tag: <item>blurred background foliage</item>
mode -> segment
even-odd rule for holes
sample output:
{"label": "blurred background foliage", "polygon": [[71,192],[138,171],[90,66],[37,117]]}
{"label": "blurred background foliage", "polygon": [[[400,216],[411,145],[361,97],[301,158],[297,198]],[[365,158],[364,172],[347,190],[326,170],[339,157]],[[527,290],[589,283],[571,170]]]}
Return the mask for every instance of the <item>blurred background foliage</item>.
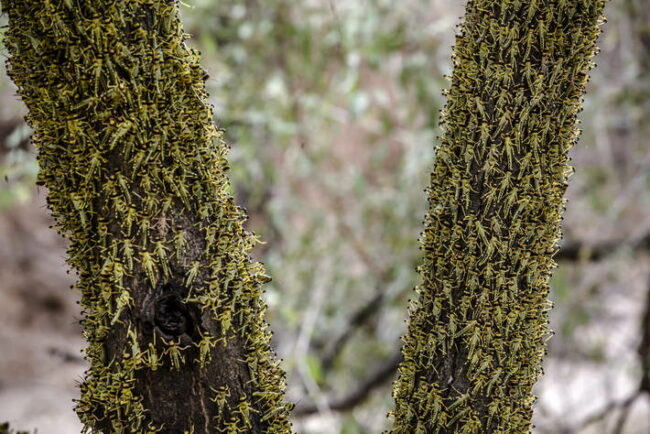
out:
{"label": "blurred background foliage", "polygon": [[[266,294],[275,345],[288,373],[289,399],[297,403],[295,430],[306,433],[376,433],[387,427],[390,393],[408,301],[417,280],[418,236],[427,204],[425,190],[433,161],[443,89],[449,84],[451,45],[464,4],[449,0],[191,0],[181,6],[191,44],[201,50],[217,124],[225,130],[231,149],[232,182],[238,201],[250,214],[249,226],[265,243],[255,252],[273,277]],[[650,287],[650,154],[648,145],[650,105],[650,0],[611,0],[598,61],[581,118],[584,133],[572,156],[576,172],[570,185],[563,249],[553,281],[553,326],[557,334],[550,342],[545,376],[538,388],[537,433],[614,432],[650,432],[650,390],[637,394],[650,365],[650,321],[647,293]],[[65,243],[50,229],[42,191],[33,186],[38,163],[28,141],[30,131],[21,120],[24,110],[5,74],[0,77],[0,349],[0,420],[9,420],[20,429],[56,426],[60,433],[79,431],[70,400],[76,396],[75,381],[85,366],[77,353],[83,345],[75,319],[79,314],[63,261]]]}

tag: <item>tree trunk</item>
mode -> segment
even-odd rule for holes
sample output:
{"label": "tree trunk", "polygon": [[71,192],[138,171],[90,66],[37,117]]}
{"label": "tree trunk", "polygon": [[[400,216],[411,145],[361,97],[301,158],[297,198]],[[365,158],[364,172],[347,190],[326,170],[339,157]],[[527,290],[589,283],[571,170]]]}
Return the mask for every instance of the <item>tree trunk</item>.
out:
{"label": "tree trunk", "polygon": [[531,390],[540,375],[546,340],[550,337],[547,315],[550,274],[555,265],[552,257],[557,250],[569,168],[567,153],[578,138],[576,124],[602,18],[604,0],[527,0],[523,1],[469,0],[454,50],[452,82],[443,116],[443,137],[437,151],[429,193],[430,207],[421,241],[425,259],[420,269],[423,281],[411,306],[408,332],[404,338],[403,359],[394,388],[395,408],[392,414],[395,433],[486,433],[497,432],[520,433],[530,431],[534,397]]}
{"label": "tree trunk", "polygon": [[10,53],[8,69],[28,109],[40,166],[39,184],[49,188],[48,203],[60,232],[70,240],[69,263],[77,273],[84,315],[81,322],[89,345],[84,352],[89,363],[75,410],[89,432],[164,432],[174,433],[251,432],[289,432],[288,404],[284,403],[284,376],[270,348],[261,285],[267,280],[262,265],[251,260],[248,253],[257,240],[243,228],[246,213],[234,204],[228,179],[227,148],[213,123],[198,54],[186,46],[175,0],[2,0],[10,21],[5,41]]}

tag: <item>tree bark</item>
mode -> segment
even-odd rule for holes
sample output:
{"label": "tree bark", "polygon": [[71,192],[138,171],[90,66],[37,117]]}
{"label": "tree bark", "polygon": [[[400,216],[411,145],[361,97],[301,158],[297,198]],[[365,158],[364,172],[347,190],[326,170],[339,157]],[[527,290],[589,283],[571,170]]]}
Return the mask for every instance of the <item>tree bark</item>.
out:
{"label": "tree bark", "polygon": [[531,391],[541,373],[546,340],[550,337],[547,320],[549,283],[559,239],[569,167],[567,153],[578,138],[576,124],[602,18],[604,0],[527,0],[523,1],[469,0],[453,53],[453,73],[446,107],[442,114],[443,136],[437,150],[429,194],[430,206],[420,244],[425,256],[420,271],[423,281],[411,306],[408,331],[404,338],[403,358],[394,387],[395,408],[392,413],[394,433],[517,433],[530,431],[534,397]]}
{"label": "tree bark", "polygon": [[70,240],[69,263],[77,274],[84,314],[81,322],[89,345],[84,352],[89,364],[75,408],[87,431],[197,433],[228,432],[289,432],[288,412],[292,406],[284,402],[284,376],[270,348],[261,286],[267,279],[262,264],[252,261],[248,253],[257,240],[243,228],[246,213],[235,205],[228,180],[227,148],[214,125],[204,83],[208,75],[199,67],[199,54],[186,46],[176,1],[166,0],[2,0],[10,21],[5,41],[10,53],[7,69],[28,109],[40,166],[38,182],[49,189],[48,203],[60,232]]}

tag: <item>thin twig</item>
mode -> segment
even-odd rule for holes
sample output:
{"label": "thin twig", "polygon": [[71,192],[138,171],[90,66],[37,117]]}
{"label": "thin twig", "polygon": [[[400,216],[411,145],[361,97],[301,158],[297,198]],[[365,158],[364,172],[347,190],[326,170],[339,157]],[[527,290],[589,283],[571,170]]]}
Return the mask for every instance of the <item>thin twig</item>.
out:
{"label": "thin twig", "polygon": [[579,426],[582,429],[588,426],[601,421],[607,417],[614,411],[620,408],[621,410],[615,426],[613,430],[613,434],[621,434],[624,428],[632,406],[639,397],[644,394],[650,394],[650,278],[649,281],[649,287],[645,306],[640,326],[640,330],[642,338],[638,348],[638,353],[642,370],[642,374],[639,386],[635,392],[622,401],[613,401],[609,403],[600,411],[584,420]]}
{"label": "thin twig", "polygon": [[639,389],[642,392],[650,394],[650,278],[648,284],[648,291],[644,314],[641,323],[641,340],[637,351],[642,369],[642,376]]}
{"label": "thin twig", "polygon": [[[366,400],[370,395],[372,391],[391,380],[398,367],[402,357],[401,352],[397,352],[388,359],[378,366],[371,375],[348,394],[340,398],[329,401],[327,407],[333,411],[344,411],[352,409]],[[299,416],[307,416],[318,412],[318,406],[312,403],[297,407],[294,411],[294,415]]]}
{"label": "thin twig", "polygon": [[347,325],[341,334],[339,334],[328,348],[322,359],[322,368],[326,371],[330,370],[339,354],[340,354],[348,341],[356,331],[374,316],[374,314],[380,310],[384,302],[385,294],[382,292],[377,292],[369,302],[354,312],[348,320]]}
{"label": "thin twig", "polygon": [[635,251],[650,251],[650,232],[644,236],[632,242],[626,241],[608,241],[592,244],[581,242],[568,242],[563,245],[555,256],[556,261],[597,261],[602,260],[614,254],[623,248],[628,247]]}
{"label": "thin twig", "polygon": [[642,393],[640,389],[637,393],[630,397],[624,402],[622,403],[621,408],[621,412],[618,419],[615,427],[612,434],[622,434],[628,417],[631,409],[632,405],[640,395]]}
{"label": "thin twig", "polygon": [[602,421],[608,417],[611,413],[620,408],[627,408],[640,396],[640,392],[641,391],[637,390],[626,398],[622,400],[618,401],[614,400],[606,404],[604,408],[592,415],[587,418],[577,425],[578,429],[574,430],[577,432],[582,430],[594,424]]}

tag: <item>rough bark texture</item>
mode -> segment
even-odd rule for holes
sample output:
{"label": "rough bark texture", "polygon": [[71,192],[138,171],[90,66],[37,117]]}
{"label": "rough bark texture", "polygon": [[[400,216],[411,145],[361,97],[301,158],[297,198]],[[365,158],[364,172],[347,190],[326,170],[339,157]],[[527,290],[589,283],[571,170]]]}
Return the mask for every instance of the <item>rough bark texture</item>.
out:
{"label": "rough bark texture", "polygon": [[454,70],[443,119],[443,137],[437,151],[429,193],[430,207],[421,241],[425,259],[420,269],[423,281],[411,306],[408,332],[404,338],[403,358],[393,392],[396,403],[393,413],[394,433],[521,433],[530,431],[534,397],[531,391],[541,372],[545,343],[550,334],[547,323],[549,279],[557,250],[569,168],[567,153],[577,139],[576,116],[580,108],[602,18],[604,0],[469,0],[453,53]]}
{"label": "rough bark texture", "polygon": [[263,267],[248,257],[256,239],[242,227],[246,214],[234,204],[227,176],[227,148],[213,124],[198,54],[186,47],[175,0],[2,0],[3,9],[10,19],[5,41],[10,53],[8,70],[28,108],[40,165],[39,183],[49,188],[48,202],[58,228],[70,241],[69,263],[79,276],[77,284],[84,312],[82,323],[89,344],[84,354],[91,365],[84,378],[76,409],[88,432],[289,432],[288,404],[284,403],[284,377],[269,347],[270,334],[263,318],[265,306],[260,297],[265,277]]}

